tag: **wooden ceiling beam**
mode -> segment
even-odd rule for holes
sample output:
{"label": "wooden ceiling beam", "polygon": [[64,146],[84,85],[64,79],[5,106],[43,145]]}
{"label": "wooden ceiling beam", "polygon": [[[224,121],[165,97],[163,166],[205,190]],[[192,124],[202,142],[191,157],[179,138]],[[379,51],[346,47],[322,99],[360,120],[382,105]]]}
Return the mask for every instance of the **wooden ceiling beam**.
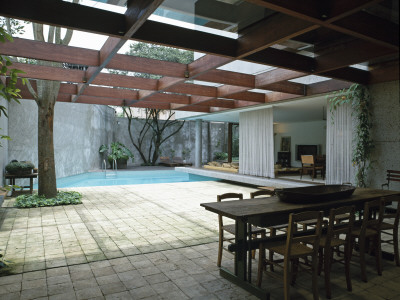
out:
{"label": "wooden ceiling beam", "polygon": [[186,111],[199,112],[208,113],[210,112],[210,108],[207,106],[188,106],[180,104],[173,104],[173,102],[170,106],[170,109],[173,110],[182,110]]}
{"label": "wooden ceiling beam", "polygon": [[269,71],[259,74],[255,76],[255,87],[258,88],[262,88],[265,86],[279,82],[297,78],[302,77],[308,75],[307,73],[289,70],[283,69],[275,69],[270,71]]}
{"label": "wooden ceiling beam", "polygon": [[370,70],[370,79],[369,84],[373,84],[377,83],[390,81],[399,80],[400,73],[399,66],[399,62],[398,60],[396,61],[392,61],[380,66],[375,66],[375,70],[374,68],[371,72]]}
{"label": "wooden ceiling beam", "polygon": [[188,70],[189,74],[188,74],[187,78],[195,78],[200,75],[210,70],[215,69],[232,61],[234,59],[220,56],[213,55],[207,54],[209,55],[205,55],[194,61],[188,65]]}
{"label": "wooden ceiling beam", "polygon": [[317,29],[320,26],[303,20],[279,13],[265,19],[248,29],[246,29],[246,33],[238,38],[238,47],[236,57],[239,59],[260,51],[271,46],[313,30]]}
{"label": "wooden ceiling beam", "polygon": [[83,65],[90,66],[96,66],[99,64],[98,51],[76,47],[48,43],[46,42],[37,41],[13,37],[13,42],[1,43],[0,46],[0,52],[4,55],[14,56],[19,57],[42,60]]}
{"label": "wooden ceiling beam", "polygon": [[286,100],[301,97],[298,95],[289,94],[285,93],[277,92],[273,92],[265,95],[265,101],[266,103],[270,102],[274,102]]}
{"label": "wooden ceiling beam", "polygon": [[173,104],[165,103],[156,102],[148,101],[139,101],[141,102],[136,102],[129,106],[132,107],[144,108],[155,109],[160,109],[167,110],[171,109],[171,105]]}
{"label": "wooden ceiling beam", "polygon": [[398,25],[378,18],[360,10],[364,9],[383,1],[384,0],[361,0],[347,1],[343,0],[335,1],[318,1],[314,0],[300,1],[292,0],[288,1],[272,0],[246,0],[246,1],[306,21],[358,38],[379,44],[397,50],[399,49],[398,30]]}
{"label": "wooden ceiling beam", "polygon": [[333,23],[328,26],[332,29],[354,37],[358,38],[395,50],[399,51],[399,25],[394,23],[367,13],[362,11],[339,20]]}
{"label": "wooden ceiling beam", "polygon": [[273,91],[277,91],[280,92],[293,94],[298,95],[305,95],[307,85],[302,84],[288,81],[282,81],[263,86],[262,89]]}
{"label": "wooden ceiling beam", "polygon": [[217,87],[207,86],[202,85],[198,84],[185,83],[181,83],[173,86],[165,90],[167,92],[179,93],[193,95],[197,95],[211,97],[217,97]]}
{"label": "wooden ceiling beam", "polygon": [[255,76],[247,74],[229,71],[215,69],[207,72],[207,73],[197,76],[196,79],[197,80],[216,83],[232,85],[241,86],[252,88],[255,88]]}
{"label": "wooden ceiling beam", "polygon": [[126,31],[126,25],[125,16],[120,14],[104,10],[86,6],[62,1],[46,0],[17,0],[9,1],[5,0],[1,2],[1,15],[9,17],[39,23],[86,31],[94,33],[112,36],[123,36]]}
{"label": "wooden ceiling beam", "polygon": [[141,27],[132,37],[132,39],[150,43],[158,44],[168,46],[176,47],[184,49],[196,51],[213,55],[218,55],[232,58],[236,56],[237,41],[234,39],[217,35],[176,26],[148,20]]}
{"label": "wooden ceiling beam", "polygon": [[368,83],[370,79],[370,72],[363,70],[351,67],[346,67],[334,70],[333,70],[326,72],[322,72],[318,74],[318,75],[334,79],[364,84],[368,84]]}
{"label": "wooden ceiling beam", "polygon": [[264,64],[280,68],[288,69],[299,72],[312,73],[315,69],[315,61],[313,58],[298,54],[286,51],[274,49],[275,48],[268,48],[250,55],[241,59],[251,62]]}
{"label": "wooden ceiling beam", "polygon": [[333,79],[325,81],[316,83],[308,85],[307,90],[307,96],[322,94],[342,89],[350,87],[352,83],[346,81],[342,81]]}
{"label": "wooden ceiling beam", "polygon": [[228,99],[232,99],[244,101],[255,102],[260,103],[264,103],[265,101],[265,94],[253,92],[245,91],[247,92],[241,92],[232,94],[227,97]]}
{"label": "wooden ceiling beam", "polygon": [[319,56],[315,58],[316,64],[316,68],[315,72],[316,74],[338,69],[351,65],[364,62],[374,58],[382,57],[395,54],[396,52],[395,50],[375,44],[362,40],[355,40],[348,43],[342,44],[337,47],[332,51],[328,54]]}
{"label": "wooden ceiling beam", "polygon": [[101,97],[93,96],[81,95],[77,101],[74,102],[79,103],[94,104],[101,105],[105,105],[122,106],[124,101],[124,99],[119,99],[107,97]]}
{"label": "wooden ceiling beam", "polygon": [[126,40],[130,38],[143,24],[147,19],[158,7],[164,0],[127,0],[127,9],[124,16],[126,23],[126,31],[124,32],[123,39],[114,37],[109,37],[103,45],[99,53],[100,63],[98,67],[89,67],[86,71],[86,79],[85,84],[81,86],[76,97],[74,98],[73,102],[77,101],[77,99],[83,92],[88,85],[92,83],[95,79],[117,53],[120,48],[125,44]]}
{"label": "wooden ceiling beam", "polygon": [[188,104],[190,103],[190,97],[185,95],[172,94],[162,93],[156,93],[158,94],[153,94],[148,97],[144,100],[143,101],[157,102],[166,103]]}

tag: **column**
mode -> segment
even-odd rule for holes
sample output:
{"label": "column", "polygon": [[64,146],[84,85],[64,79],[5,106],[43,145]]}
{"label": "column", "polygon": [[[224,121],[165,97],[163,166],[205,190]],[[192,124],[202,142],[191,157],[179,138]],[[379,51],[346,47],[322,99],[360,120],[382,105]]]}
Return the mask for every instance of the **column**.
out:
{"label": "column", "polygon": [[202,156],[202,121],[201,119],[197,119],[196,122],[196,131],[195,150],[195,167],[201,168]]}

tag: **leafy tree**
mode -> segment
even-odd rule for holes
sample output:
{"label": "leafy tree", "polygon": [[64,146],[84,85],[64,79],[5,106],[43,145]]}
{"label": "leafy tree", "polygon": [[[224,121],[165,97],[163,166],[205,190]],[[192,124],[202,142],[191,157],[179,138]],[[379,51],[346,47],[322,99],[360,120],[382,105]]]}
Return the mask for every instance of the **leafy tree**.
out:
{"label": "leafy tree", "polygon": [[[6,56],[0,55],[0,76],[9,76],[9,81],[4,80],[4,82],[0,80],[0,97],[3,97],[7,102],[16,101],[18,104],[19,102],[18,98],[22,98],[19,93],[20,91],[16,86],[18,78],[18,73],[24,73],[20,70],[13,68],[11,68],[12,64],[12,59]],[[0,18],[0,42],[4,43],[13,41],[12,34],[19,32],[22,32],[21,26],[19,21],[7,18]],[[7,118],[7,112],[6,106],[0,105],[0,118],[2,114]],[[10,140],[10,137],[2,134],[0,134],[0,139],[5,139]],[[26,82],[25,79],[21,79],[23,84]],[[1,148],[1,142],[0,145]]]}
{"label": "leafy tree", "polygon": [[[184,122],[170,119],[175,115],[170,112],[166,120],[160,120],[161,109],[145,109],[146,117],[144,120],[140,120],[134,117],[132,111],[127,107],[123,107],[124,113],[128,119],[128,130],[130,139],[133,145],[139,153],[145,165],[155,165],[160,154],[161,145],[171,137],[180,131],[184,124]],[[132,132],[133,119],[135,119],[138,121],[137,124],[143,124],[135,138]],[[145,152],[145,147],[146,145],[145,140],[149,133],[150,135],[150,143],[147,154]],[[170,134],[164,137],[164,134],[167,128],[174,128]]]}
{"label": "leafy tree", "polygon": [[[130,107],[123,107],[124,114],[128,119],[128,130],[131,142],[138,152],[145,165],[155,165],[160,154],[161,145],[171,137],[180,131],[185,122],[178,121],[173,119],[174,113],[171,111],[166,112],[160,109],[145,109],[145,119],[141,121],[134,117]],[[143,43],[134,43],[130,45],[130,50],[125,54],[142,57],[186,64],[191,63],[194,59],[194,53],[191,51],[185,51],[174,48]],[[138,121],[136,124],[141,124],[141,128],[138,130],[138,134],[134,136],[132,128],[134,118]],[[161,77],[151,74],[135,73],[134,76],[146,78],[152,78],[157,79]],[[150,144],[147,149],[147,153],[145,153],[146,141],[146,136],[150,136]],[[168,114],[166,120],[162,120],[161,115],[164,113]],[[166,136],[167,128],[173,128],[171,133]]]}

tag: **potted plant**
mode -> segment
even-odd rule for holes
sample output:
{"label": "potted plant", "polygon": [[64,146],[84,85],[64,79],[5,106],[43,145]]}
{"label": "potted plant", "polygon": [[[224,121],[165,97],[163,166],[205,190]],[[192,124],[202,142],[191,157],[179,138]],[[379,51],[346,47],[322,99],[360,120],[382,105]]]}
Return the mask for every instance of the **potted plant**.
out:
{"label": "potted plant", "polygon": [[31,174],[35,166],[30,162],[28,161],[20,161],[20,162],[13,160],[15,161],[13,161],[6,165],[5,169],[8,174],[13,175],[22,175]]}
{"label": "potted plant", "polygon": [[109,145],[110,146],[102,145],[100,146],[99,151],[100,153],[104,153],[107,155],[107,159],[111,168],[112,168],[113,164],[113,161],[116,160],[118,169],[126,169],[127,167],[127,163],[130,157],[134,162],[134,156],[132,152],[123,144],[119,142],[114,142]]}
{"label": "potted plant", "polygon": [[190,158],[190,156],[191,150],[187,148],[184,148],[182,151],[182,158],[184,163],[186,163],[186,159],[189,158]]}

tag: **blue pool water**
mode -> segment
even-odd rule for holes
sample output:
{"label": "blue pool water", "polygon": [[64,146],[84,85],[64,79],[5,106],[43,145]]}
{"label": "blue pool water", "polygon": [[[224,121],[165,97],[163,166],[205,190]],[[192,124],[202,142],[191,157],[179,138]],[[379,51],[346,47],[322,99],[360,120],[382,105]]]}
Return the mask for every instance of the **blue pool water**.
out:
{"label": "blue pool water", "polygon": [[[107,171],[107,178],[104,172],[91,172],[57,179],[57,188],[81,187],[100,186],[123,185],[148,184],[161,183],[186,182],[203,181],[217,181],[217,178],[208,177],[176,171],[168,170],[161,170],[157,171],[118,171],[116,175],[111,171]],[[34,185],[34,189],[37,189],[37,185]]]}

